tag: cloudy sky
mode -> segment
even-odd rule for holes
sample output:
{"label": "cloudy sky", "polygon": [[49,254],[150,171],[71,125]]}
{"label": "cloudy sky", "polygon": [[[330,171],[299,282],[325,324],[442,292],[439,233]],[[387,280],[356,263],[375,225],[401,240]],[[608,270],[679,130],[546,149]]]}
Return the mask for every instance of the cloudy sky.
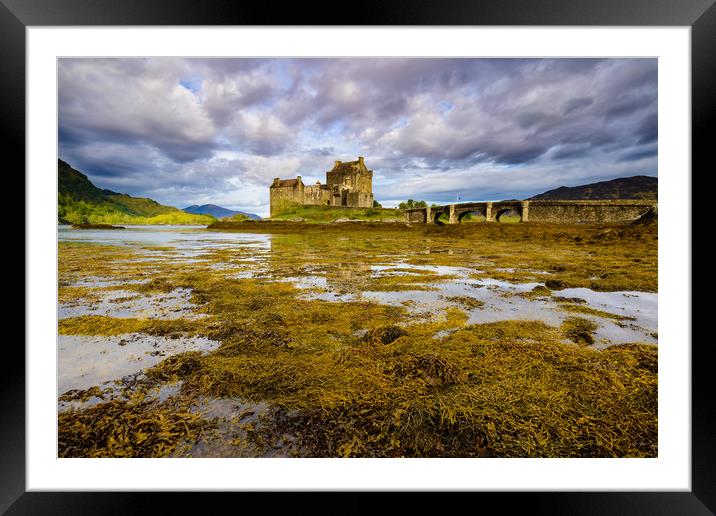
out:
{"label": "cloudy sky", "polygon": [[334,160],[353,160],[362,155],[374,173],[374,195],[386,207],[409,198],[438,202],[523,198],[554,188],[634,175],[657,175],[657,61],[653,59],[237,59],[59,59],[59,157],[88,175],[97,186],[178,206],[209,203],[268,216],[268,187],[274,177],[291,178],[301,174],[305,182],[323,181]]}

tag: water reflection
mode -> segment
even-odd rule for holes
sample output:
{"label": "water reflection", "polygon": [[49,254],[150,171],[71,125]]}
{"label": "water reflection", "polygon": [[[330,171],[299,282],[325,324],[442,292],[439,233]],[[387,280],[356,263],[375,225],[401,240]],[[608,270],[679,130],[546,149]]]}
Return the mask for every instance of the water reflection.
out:
{"label": "water reflection", "polygon": [[254,234],[212,231],[203,226],[142,226],[126,225],[124,230],[92,230],[74,229],[70,226],[59,225],[58,230],[58,241],[63,242],[90,242],[108,245],[123,245],[135,247],[156,246],[170,246],[180,252],[189,253],[204,253],[218,249],[229,249],[238,245],[259,250],[269,251],[272,235],[266,234]]}
{"label": "water reflection", "polygon": [[[173,226],[151,227],[129,227],[125,230],[117,231],[59,229],[60,241],[90,241],[99,243],[139,246],[148,258],[168,253],[174,258],[200,255],[223,249],[240,251],[227,262],[212,265],[235,278],[262,278],[275,281],[288,281],[303,291],[303,298],[335,302],[369,301],[384,304],[405,306],[412,311],[439,315],[451,306],[467,311],[470,324],[508,320],[540,320],[556,326],[574,314],[563,311],[558,300],[548,297],[522,296],[543,282],[516,284],[489,278],[474,279],[469,276],[477,272],[477,268],[436,265],[415,265],[414,257],[426,252],[450,254],[451,249],[418,242],[407,256],[405,246],[387,246],[382,235],[332,233],[328,232],[276,234],[217,232],[200,227]],[[597,292],[587,289],[568,289],[560,292],[561,296],[582,298],[586,301],[586,306],[631,318],[628,322],[590,315],[582,315],[598,322],[597,341],[602,345],[636,341],[657,343],[657,293]],[[401,289],[375,288],[376,280],[390,276],[429,274],[434,278],[426,283],[417,282],[415,290],[403,284]],[[458,301],[461,297],[477,300],[480,307],[466,307]],[[166,246],[174,250],[147,250],[147,246]]]}

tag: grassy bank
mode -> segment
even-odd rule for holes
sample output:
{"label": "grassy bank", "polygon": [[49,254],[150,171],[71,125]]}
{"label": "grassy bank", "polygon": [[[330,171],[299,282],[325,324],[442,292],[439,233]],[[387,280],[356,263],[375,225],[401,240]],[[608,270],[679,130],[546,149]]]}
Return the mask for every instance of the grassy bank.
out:
{"label": "grassy bank", "polygon": [[402,222],[404,219],[402,210],[381,208],[347,208],[327,206],[296,206],[287,209],[281,213],[271,218],[271,220],[280,221],[299,221],[311,223],[325,223],[340,220],[372,221],[376,222],[385,221],[398,221]]}

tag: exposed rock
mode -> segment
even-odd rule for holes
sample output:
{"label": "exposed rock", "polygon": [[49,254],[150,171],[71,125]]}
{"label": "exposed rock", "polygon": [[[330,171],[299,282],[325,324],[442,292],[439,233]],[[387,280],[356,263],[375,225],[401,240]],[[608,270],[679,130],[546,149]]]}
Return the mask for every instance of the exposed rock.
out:
{"label": "exposed rock", "polygon": [[564,282],[560,280],[556,279],[550,279],[545,282],[545,285],[548,289],[553,290],[558,290],[566,288],[566,286]]}
{"label": "exposed rock", "polygon": [[658,222],[658,206],[655,205],[650,208],[642,215],[639,218],[632,222],[632,225],[643,224],[650,224]]}
{"label": "exposed rock", "polygon": [[116,226],[108,224],[93,224],[84,223],[80,224],[73,224],[72,227],[74,229],[126,229],[122,226]]}
{"label": "exposed rock", "polygon": [[393,325],[372,329],[367,332],[363,338],[364,342],[377,344],[380,343],[386,345],[393,342],[402,336],[406,335],[407,333],[403,328]]}

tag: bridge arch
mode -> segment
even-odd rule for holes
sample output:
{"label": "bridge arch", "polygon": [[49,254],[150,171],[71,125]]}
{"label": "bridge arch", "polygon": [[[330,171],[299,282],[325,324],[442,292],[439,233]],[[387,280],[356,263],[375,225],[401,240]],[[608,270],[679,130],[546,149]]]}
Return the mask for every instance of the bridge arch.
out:
{"label": "bridge arch", "polygon": [[501,217],[512,215],[519,216],[519,222],[523,222],[523,211],[521,205],[510,205],[508,206],[502,206],[496,209],[494,217],[496,222],[503,222]]}
{"label": "bridge arch", "polygon": [[487,221],[486,214],[486,208],[475,208],[473,209],[468,209],[458,212],[457,217],[457,222],[460,223],[471,221],[470,219],[477,218],[479,222]]}
{"label": "bridge arch", "polygon": [[431,216],[433,219],[433,223],[437,225],[445,225],[445,222],[439,220],[442,215],[444,215],[449,218],[449,213],[446,211],[442,209],[437,209],[439,210],[435,210],[431,211]]}

